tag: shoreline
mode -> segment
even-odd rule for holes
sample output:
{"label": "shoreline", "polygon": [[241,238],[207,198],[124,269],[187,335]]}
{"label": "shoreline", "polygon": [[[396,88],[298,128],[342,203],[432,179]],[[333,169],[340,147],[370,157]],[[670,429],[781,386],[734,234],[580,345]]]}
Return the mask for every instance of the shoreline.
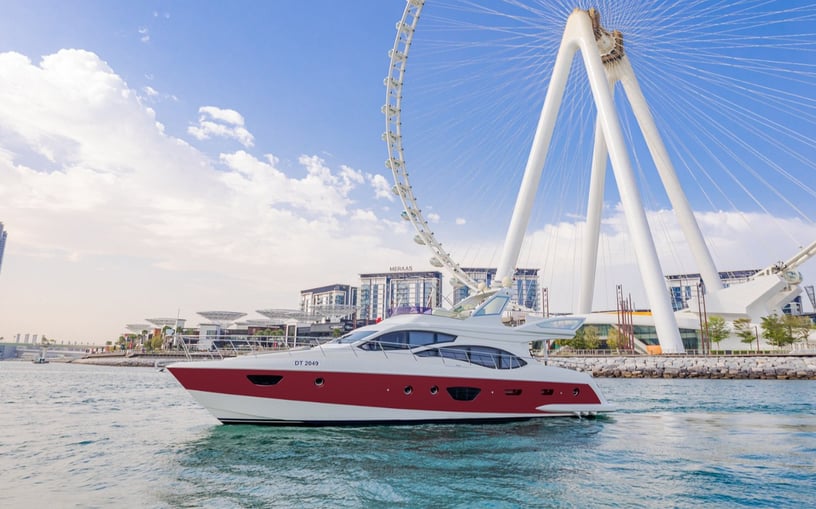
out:
{"label": "shoreline", "polygon": [[[546,361],[548,365],[566,368],[588,373],[597,378],[683,378],[730,379],[816,380],[816,356],[793,356],[789,355],[771,356],[681,356],[629,356],[573,357],[550,356]],[[191,359],[183,355],[148,354],[113,355],[108,354],[85,357],[68,361],[75,364],[133,367],[147,367],[162,368],[168,364],[176,362],[192,362],[211,359],[210,354]],[[538,357],[539,362],[545,362],[544,358]]]}
{"label": "shoreline", "polygon": [[560,357],[551,355],[546,361],[548,365],[562,367],[588,373],[597,378],[691,378],[714,379],[762,379],[785,380],[816,380],[816,356],[684,356],[673,356]]}
{"label": "shoreline", "polygon": [[98,354],[64,361],[73,364],[129,367],[143,367],[162,368],[169,364],[179,362],[193,362],[201,360],[213,360],[213,357],[209,355],[195,355],[192,359],[183,354],[176,355],[158,354]]}

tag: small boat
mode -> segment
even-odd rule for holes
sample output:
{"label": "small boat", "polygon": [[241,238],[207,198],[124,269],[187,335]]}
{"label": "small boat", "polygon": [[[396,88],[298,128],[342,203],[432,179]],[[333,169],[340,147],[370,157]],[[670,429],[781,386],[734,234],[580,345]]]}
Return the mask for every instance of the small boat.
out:
{"label": "small boat", "polygon": [[501,288],[467,299],[453,310],[437,310],[430,314],[399,315],[355,330],[333,341],[304,350],[276,352],[209,361],[174,363],[166,368],[194,398],[224,424],[240,423],[294,425],[406,424],[436,422],[497,422],[557,416],[590,416],[614,410],[590,375],[544,364],[531,356],[530,342],[572,337],[584,319],[575,317],[550,318],[514,327],[503,325],[502,318],[511,301],[508,290]]}

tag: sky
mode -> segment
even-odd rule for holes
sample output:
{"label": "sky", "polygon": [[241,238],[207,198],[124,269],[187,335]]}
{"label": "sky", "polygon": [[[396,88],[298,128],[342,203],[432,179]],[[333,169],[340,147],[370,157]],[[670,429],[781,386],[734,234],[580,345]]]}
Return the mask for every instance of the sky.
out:
{"label": "sky", "polygon": [[[0,218],[9,234],[0,277],[0,335],[8,341],[17,334],[45,334],[59,342],[116,340],[128,324],[177,315],[198,324],[197,310],[243,311],[255,319],[257,309],[298,307],[300,290],[335,283],[358,284],[360,273],[386,271],[393,265],[430,269],[430,253],[412,241],[412,226],[400,219],[401,205],[393,195],[382,135],[388,56],[405,2],[397,0],[349,2],[113,2],[98,0],[12,2],[0,0]],[[816,237],[814,222],[816,91],[812,36],[816,9],[805,4],[742,1],[727,12],[712,2],[653,2],[634,10],[632,2],[599,2],[609,21],[631,35],[631,56],[685,186],[720,270],[759,268],[789,257]],[[461,265],[496,265],[509,217],[568,6],[534,1],[526,10],[507,2],[429,2],[414,44],[405,85],[404,135],[414,188],[427,219]],[[518,265],[542,268],[542,283],[565,312],[574,301],[575,267],[586,199],[586,151],[579,148],[593,122],[591,104],[581,92],[580,65],[573,67],[576,94],[565,100],[563,134],[557,134],[531,231]],[[616,191],[608,187],[595,307],[609,308],[610,288],[623,281],[638,298],[640,284]],[[632,150],[664,272],[696,272],[642,155],[637,140]],[[662,6],[687,28],[672,38],[673,23],[649,25],[632,13]],[[816,273],[811,261],[800,268],[811,285]],[[704,31],[719,25],[720,45]],[[623,112],[624,129],[634,130]]]}

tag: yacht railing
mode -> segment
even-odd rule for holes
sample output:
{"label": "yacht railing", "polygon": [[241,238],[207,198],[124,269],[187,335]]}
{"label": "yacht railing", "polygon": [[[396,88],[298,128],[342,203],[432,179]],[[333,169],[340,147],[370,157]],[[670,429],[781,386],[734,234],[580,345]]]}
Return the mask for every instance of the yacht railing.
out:
{"label": "yacht railing", "polygon": [[183,351],[187,359],[199,358],[203,355],[215,359],[220,359],[242,355],[251,354],[267,353],[277,351],[287,351],[317,346],[334,338],[328,337],[300,336],[293,337],[271,336],[250,336],[240,335],[218,336],[210,336],[203,338],[197,335],[177,335],[175,342],[175,346]]}

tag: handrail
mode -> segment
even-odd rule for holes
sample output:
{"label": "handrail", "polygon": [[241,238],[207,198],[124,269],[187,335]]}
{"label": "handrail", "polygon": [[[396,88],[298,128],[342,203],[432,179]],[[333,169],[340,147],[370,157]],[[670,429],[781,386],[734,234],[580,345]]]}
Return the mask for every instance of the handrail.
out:
{"label": "handrail", "polygon": [[[250,353],[263,353],[271,351],[282,351],[311,346],[320,345],[335,338],[327,337],[303,336],[291,338],[287,338],[280,336],[249,336],[245,335],[211,336],[202,338],[197,335],[178,335],[175,342],[185,354],[186,358],[191,359],[193,352],[197,351],[210,353],[212,357],[223,358],[227,356],[235,356]],[[198,349],[197,345],[205,341],[208,347]]]}

